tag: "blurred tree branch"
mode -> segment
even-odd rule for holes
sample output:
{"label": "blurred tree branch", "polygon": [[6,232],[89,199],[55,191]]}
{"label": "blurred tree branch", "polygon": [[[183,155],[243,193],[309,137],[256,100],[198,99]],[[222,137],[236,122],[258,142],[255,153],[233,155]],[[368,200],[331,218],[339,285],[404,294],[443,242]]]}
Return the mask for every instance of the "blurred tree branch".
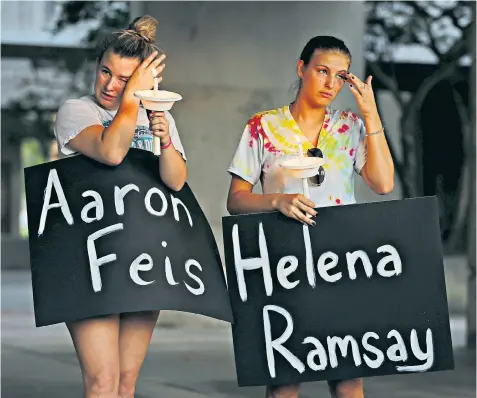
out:
{"label": "blurred tree branch", "polygon": [[[43,151],[47,152],[53,137],[54,116],[58,108],[66,99],[82,96],[89,92],[93,83],[94,74],[93,65],[86,60],[82,64],[67,68],[66,60],[56,60],[43,59],[44,54],[37,58],[30,58],[30,73],[22,78],[20,84],[15,90],[15,94],[8,102],[2,111],[7,118],[13,118],[17,120],[20,127],[13,129],[3,129],[4,139],[7,143],[19,145],[23,139],[31,137],[38,139]],[[58,34],[72,26],[81,23],[87,23],[89,27],[81,41],[83,45],[93,48],[102,35],[116,29],[121,29],[127,25],[129,17],[129,1],[67,1],[58,3],[59,8],[51,30],[53,34]]]}
{"label": "blurred tree branch", "polygon": [[93,65],[85,63],[75,71],[71,71],[61,62],[43,60],[32,66],[28,75],[23,78],[15,94],[8,103],[8,107],[2,110],[3,116],[8,120],[14,120],[20,125],[13,129],[5,129],[6,141],[11,144],[19,145],[23,139],[31,137],[38,139],[45,155],[47,153],[51,140],[54,139],[53,130],[54,116],[59,106],[69,98],[81,96],[88,92],[92,84],[92,79],[94,75]]}
{"label": "blurred tree branch", "polygon": [[94,46],[103,35],[114,30],[124,29],[129,23],[129,1],[66,1],[61,4],[61,10],[59,15],[53,28],[53,33],[58,33],[72,25],[89,21],[92,25],[87,34],[83,39],[83,43],[89,46]]}
{"label": "blurred tree branch", "polygon": [[[374,74],[391,93],[401,110],[400,128],[401,134],[402,156],[397,158],[397,151],[392,148],[397,175],[401,183],[404,197],[422,196],[422,177],[420,167],[422,151],[418,117],[423,102],[431,89],[438,83],[454,74],[461,58],[469,53],[470,29],[473,18],[471,5],[465,1],[444,2],[430,1],[385,1],[369,1],[367,5],[366,55],[367,63]],[[394,75],[388,75],[381,67],[381,62],[394,63],[394,53],[402,46],[412,46],[414,45],[425,46],[436,57],[437,68],[433,74],[423,81],[418,89],[407,99]]]}
{"label": "blurred tree branch", "polygon": [[[399,123],[401,146],[401,157],[391,143],[391,151],[395,164],[397,177],[400,181],[404,197],[423,196],[422,150],[422,135],[419,116],[423,104],[430,91],[438,84],[457,75],[460,62],[463,56],[469,55],[472,44],[471,31],[474,15],[471,2],[463,1],[369,1],[367,5],[366,56],[368,65],[374,75],[390,92],[401,112]],[[420,46],[421,51],[425,50],[435,58],[436,66],[434,72],[423,81],[414,93],[406,93],[401,89],[394,73],[389,74],[383,70],[382,63],[390,64],[393,71],[395,53],[402,47]],[[470,130],[467,126],[471,111],[459,97],[454,96],[460,117],[464,142],[468,142]],[[461,224],[462,214],[467,214],[467,200],[457,200],[456,206],[464,206],[464,209],[458,207],[455,213],[457,217],[455,223]],[[460,185],[460,194],[464,194],[468,176],[467,170],[469,166],[464,163]]]}

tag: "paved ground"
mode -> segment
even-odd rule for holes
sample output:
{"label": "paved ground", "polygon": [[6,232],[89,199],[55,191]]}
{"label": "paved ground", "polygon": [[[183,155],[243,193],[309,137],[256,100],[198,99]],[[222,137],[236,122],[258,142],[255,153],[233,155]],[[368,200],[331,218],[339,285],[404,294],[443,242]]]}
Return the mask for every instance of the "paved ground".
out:
{"label": "paved ground", "polygon": [[[153,338],[140,378],[136,398],[166,397],[171,398],[226,398],[264,397],[263,388],[237,388],[230,331],[227,324],[196,315],[168,312],[163,314]],[[63,325],[35,328],[33,318],[29,274],[25,272],[2,271],[2,327],[1,396],[7,398],[39,398],[82,397],[81,377],[75,354],[68,335]],[[465,323],[462,317],[452,317],[451,324],[455,353],[456,369],[452,371],[369,378],[366,382],[366,398],[465,398],[476,397],[476,380],[475,351],[469,351],[463,347],[465,335]],[[303,384],[302,398],[329,397],[326,384],[322,382]]]}

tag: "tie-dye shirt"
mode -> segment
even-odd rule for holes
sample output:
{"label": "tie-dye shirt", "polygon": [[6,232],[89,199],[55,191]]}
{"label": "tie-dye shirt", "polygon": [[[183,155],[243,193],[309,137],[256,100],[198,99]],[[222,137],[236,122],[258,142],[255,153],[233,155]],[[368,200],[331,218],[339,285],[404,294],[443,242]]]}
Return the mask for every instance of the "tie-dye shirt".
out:
{"label": "tie-dye shirt", "polygon": [[[302,180],[293,178],[279,165],[278,160],[283,160],[283,156],[297,156],[299,150],[296,136],[302,137],[303,145],[303,151],[306,157],[309,148],[313,148],[312,143],[306,138],[291,113],[288,105],[278,109],[257,113],[248,121],[231,164],[228,171],[254,185],[260,180],[264,194],[275,193],[303,193]],[[354,186],[354,172],[360,173],[362,168],[366,162],[366,141],[364,136],[366,132],[362,119],[352,112],[335,110],[328,106],[318,141],[317,146],[323,153],[325,162],[324,166],[324,180],[319,186],[309,179],[310,197],[317,207],[322,207],[355,203]]]}
{"label": "tie-dye shirt", "polygon": [[[110,125],[118,110],[109,111],[100,106],[92,95],[88,95],[80,98],[67,100],[58,110],[55,123],[54,131],[58,146],[59,159],[78,154],[68,144],[70,140],[77,136],[84,129],[93,125],[101,125],[105,128]],[[136,125],[137,123],[131,147],[151,151],[153,151],[153,137],[149,127],[149,120],[145,109],[140,106]],[[173,145],[181,154],[185,161],[185,154],[174,119],[170,113],[166,110],[165,115],[169,123],[169,130]]]}

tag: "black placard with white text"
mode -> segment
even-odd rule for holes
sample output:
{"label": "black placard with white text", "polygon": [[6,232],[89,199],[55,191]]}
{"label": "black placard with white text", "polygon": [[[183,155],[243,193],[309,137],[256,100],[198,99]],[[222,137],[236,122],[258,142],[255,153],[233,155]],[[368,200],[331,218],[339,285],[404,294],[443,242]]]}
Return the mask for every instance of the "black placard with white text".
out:
{"label": "black placard with white text", "polygon": [[179,192],[170,191],[160,179],[158,158],[152,153],[138,149],[131,149],[120,165],[115,167],[104,165],[82,155],[43,164],[25,169],[25,181],[32,280],[36,325],[41,326],[116,313],[163,309],[184,311],[201,314],[229,322],[233,319],[220,257],[212,231],[188,184]]}
{"label": "black placard with white text", "polygon": [[454,365],[437,210],[436,197],[414,199],[331,207],[319,209],[315,227],[307,227],[277,212],[223,217],[223,232],[227,278],[234,317],[232,328],[238,386],[274,385],[321,380],[327,380],[454,369]]}

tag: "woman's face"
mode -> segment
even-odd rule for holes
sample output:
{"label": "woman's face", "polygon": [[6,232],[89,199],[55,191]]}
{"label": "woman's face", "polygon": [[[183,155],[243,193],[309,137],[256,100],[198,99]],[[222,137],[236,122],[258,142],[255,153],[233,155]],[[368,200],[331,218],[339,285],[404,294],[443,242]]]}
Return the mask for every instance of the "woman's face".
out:
{"label": "woman's face", "polygon": [[118,109],[126,84],[128,80],[140,64],[140,60],[136,58],[121,57],[111,51],[106,51],[101,60],[97,65],[95,88],[94,92],[97,100],[105,109],[112,110]]}
{"label": "woman's face", "polygon": [[344,85],[347,80],[347,72],[350,65],[350,60],[347,55],[336,51],[316,50],[306,67],[301,59],[298,63],[298,74],[301,79],[301,83],[300,96],[316,106],[321,107],[326,107],[329,103],[333,101]]}

